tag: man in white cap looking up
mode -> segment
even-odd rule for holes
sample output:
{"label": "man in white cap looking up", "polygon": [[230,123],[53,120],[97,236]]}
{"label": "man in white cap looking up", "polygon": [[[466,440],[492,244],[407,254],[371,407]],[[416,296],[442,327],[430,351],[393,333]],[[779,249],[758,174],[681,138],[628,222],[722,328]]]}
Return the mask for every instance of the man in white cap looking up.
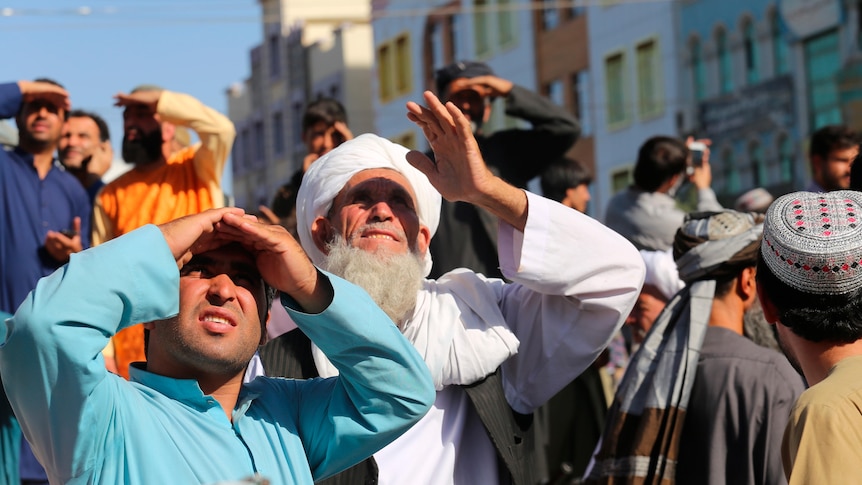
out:
{"label": "man in white cap looking up", "polygon": [[[444,105],[430,92],[424,94],[428,108],[408,102],[408,118],[423,129],[437,161],[373,135],[361,135],[320,158],[307,172],[298,195],[298,230],[302,244],[314,262],[365,288],[415,346],[428,364],[438,393],[432,411],[403,437],[375,455],[376,466],[367,466],[360,472],[380,483],[535,484],[530,413],[578,375],[597,357],[623,323],[643,282],[643,262],[631,244],[596,221],[562,205],[511,186],[487,170],[465,116],[451,102]],[[425,279],[432,265],[428,246],[438,223],[441,196],[475,204],[497,216],[501,268],[511,284],[460,268],[434,280]],[[318,350],[300,345],[293,331],[269,343],[261,353],[268,375],[331,375],[333,370]]]}
{"label": "man in white cap looking up", "polygon": [[854,191],[836,191],[827,193],[796,192],[778,198],[767,211],[757,273],[758,290],[766,320],[776,325],[780,344],[791,362],[802,372],[811,387],[800,396],[791,413],[782,448],[784,470],[790,485],[814,483],[856,483],[860,475],[859,464],[862,459],[862,358],[862,226],[859,219],[862,208],[862,194]]}

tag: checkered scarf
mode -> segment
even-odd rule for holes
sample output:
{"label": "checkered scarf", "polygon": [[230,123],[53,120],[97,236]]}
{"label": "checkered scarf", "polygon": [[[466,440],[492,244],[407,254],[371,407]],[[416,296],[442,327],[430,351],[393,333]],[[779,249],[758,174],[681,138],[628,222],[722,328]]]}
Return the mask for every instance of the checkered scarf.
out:
{"label": "checkered scarf", "polygon": [[684,235],[702,242],[683,254],[677,261],[681,279],[688,285],[673,297],[654,323],[641,346],[631,360],[613,401],[603,434],[585,476],[585,484],[673,484],[681,432],[711,311],[716,285],[715,277],[736,254],[756,248],[762,233],[762,224],[758,224],[752,215],[731,211],[710,214],[696,214],[688,217],[677,234],[677,240]]}

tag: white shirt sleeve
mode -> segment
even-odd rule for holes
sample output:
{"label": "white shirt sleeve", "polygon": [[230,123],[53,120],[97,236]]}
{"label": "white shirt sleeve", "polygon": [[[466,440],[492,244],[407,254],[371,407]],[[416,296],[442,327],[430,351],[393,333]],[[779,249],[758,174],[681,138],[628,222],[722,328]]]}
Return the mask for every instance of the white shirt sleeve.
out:
{"label": "white shirt sleeve", "polygon": [[502,365],[504,389],[509,404],[518,412],[529,413],[545,402],[576,377],[595,360],[621,326],[634,304],[644,279],[644,264],[637,250],[625,239],[593,219],[570,208],[527,192],[529,207],[527,224],[523,234],[502,221],[499,230],[498,249],[502,273],[515,283],[504,286],[499,305],[507,323],[520,341],[519,352]]}

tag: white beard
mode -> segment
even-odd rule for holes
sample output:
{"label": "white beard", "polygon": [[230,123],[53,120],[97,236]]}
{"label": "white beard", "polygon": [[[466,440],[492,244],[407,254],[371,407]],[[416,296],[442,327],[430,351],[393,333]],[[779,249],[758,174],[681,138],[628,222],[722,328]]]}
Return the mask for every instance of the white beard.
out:
{"label": "white beard", "polygon": [[413,313],[424,276],[424,259],[412,252],[405,254],[396,254],[383,250],[371,253],[348,245],[340,235],[336,235],[335,240],[328,245],[328,254],[323,264],[323,269],[365,289],[374,301],[399,327]]}

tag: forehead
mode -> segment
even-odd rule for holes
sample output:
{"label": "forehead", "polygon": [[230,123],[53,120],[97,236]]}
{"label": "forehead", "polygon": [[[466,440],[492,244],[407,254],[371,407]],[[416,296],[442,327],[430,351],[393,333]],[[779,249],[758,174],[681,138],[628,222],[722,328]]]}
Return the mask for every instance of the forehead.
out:
{"label": "forehead", "polygon": [[95,121],[88,117],[70,117],[67,121],[65,126],[67,130],[83,132],[88,132],[94,134],[98,134],[99,130],[98,126]]}
{"label": "forehead", "polygon": [[123,118],[136,117],[155,117],[156,111],[148,105],[140,104],[133,104],[126,106],[123,112]]}
{"label": "forehead", "polygon": [[193,257],[189,264],[200,264],[223,270],[229,270],[240,269],[257,271],[255,259],[251,253],[239,244],[232,243],[227,245],[195,255]]}
{"label": "forehead", "polygon": [[402,174],[394,170],[385,168],[372,169],[362,170],[349,179],[340,193],[339,196],[362,190],[372,189],[392,191],[406,191],[415,202],[416,197],[411,184]]}

